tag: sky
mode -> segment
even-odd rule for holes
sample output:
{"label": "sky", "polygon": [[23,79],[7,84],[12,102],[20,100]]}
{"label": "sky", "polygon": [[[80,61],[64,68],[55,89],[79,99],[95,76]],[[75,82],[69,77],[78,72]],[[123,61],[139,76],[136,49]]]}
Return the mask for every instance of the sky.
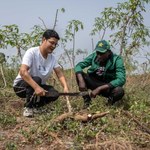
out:
{"label": "sky", "polygon": [[[43,25],[42,21],[38,18],[40,17],[44,22],[48,29],[53,27],[56,11],[57,9],[61,10],[61,8],[65,8],[65,13],[61,13],[60,10],[58,14],[58,19],[57,23],[56,30],[59,34],[61,38],[62,37],[67,25],[69,21],[74,20],[79,20],[83,23],[84,27],[84,30],[79,31],[76,35],[76,49],[80,48],[83,49],[87,49],[89,52],[92,51],[92,47],[91,36],[89,35],[93,27],[94,21],[95,18],[100,16],[100,12],[102,12],[103,11],[105,7],[116,7],[118,2],[123,2],[127,0],[0,0],[0,27],[4,25],[9,25],[14,24],[18,25],[19,29],[20,29],[20,33],[26,33],[24,32],[30,33],[31,29],[34,25]],[[149,20],[150,12],[150,7],[146,6],[147,13],[143,14],[145,19],[145,24],[146,26],[150,26],[150,18]],[[4,50],[0,49],[0,52],[4,52],[6,54],[11,56],[15,54],[15,50],[11,48],[7,50]],[[97,40],[98,42],[98,37],[94,37],[94,43],[96,46]],[[61,51],[59,46],[56,51],[57,51],[57,54]]]}

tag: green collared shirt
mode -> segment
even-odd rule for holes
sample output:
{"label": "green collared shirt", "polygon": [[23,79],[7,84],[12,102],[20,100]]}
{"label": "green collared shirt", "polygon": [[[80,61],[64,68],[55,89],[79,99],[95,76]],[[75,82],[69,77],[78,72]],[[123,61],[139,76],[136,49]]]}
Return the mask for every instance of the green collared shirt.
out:
{"label": "green collared shirt", "polygon": [[[114,87],[123,86],[125,84],[126,80],[126,76],[125,69],[122,57],[118,55],[112,53],[111,57],[110,58],[106,63],[105,69],[103,75],[103,81],[104,81]],[[75,67],[75,73],[82,72],[83,72],[84,69],[88,67],[87,72],[88,74],[93,73],[101,67],[101,65],[97,62],[96,61],[96,52],[94,52],[91,54],[81,62],[78,63]]]}

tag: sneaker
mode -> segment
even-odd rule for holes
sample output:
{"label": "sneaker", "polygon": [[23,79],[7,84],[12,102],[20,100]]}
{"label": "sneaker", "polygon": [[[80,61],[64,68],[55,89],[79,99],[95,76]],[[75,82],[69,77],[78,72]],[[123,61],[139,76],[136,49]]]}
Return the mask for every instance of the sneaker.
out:
{"label": "sneaker", "polygon": [[40,114],[44,112],[45,111],[40,108],[33,108],[33,113],[38,114]]}
{"label": "sneaker", "polygon": [[23,116],[26,117],[33,117],[33,109],[31,108],[25,107],[23,112]]}
{"label": "sneaker", "polygon": [[40,107],[35,108],[37,107],[33,108],[33,113],[36,114],[40,114],[48,112],[47,110],[49,109],[41,107],[39,108]]}
{"label": "sneaker", "polygon": [[38,114],[40,112],[39,109],[35,108],[33,108],[33,113]]}

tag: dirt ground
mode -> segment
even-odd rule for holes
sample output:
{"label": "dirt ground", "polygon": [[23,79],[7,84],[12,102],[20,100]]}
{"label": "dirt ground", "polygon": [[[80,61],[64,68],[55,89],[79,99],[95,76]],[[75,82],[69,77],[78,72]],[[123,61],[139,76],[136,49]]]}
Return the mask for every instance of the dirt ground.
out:
{"label": "dirt ground", "polygon": [[[98,133],[96,139],[92,142],[95,144],[82,144],[85,146],[79,146],[77,145],[75,146],[70,135],[65,135],[62,140],[62,138],[57,138],[60,136],[59,135],[51,133],[50,135],[51,137],[52,135],[53,139],[50,143],[47,138],[47,136],[45,136],[45,140],[41,140],[44,141],[40,144],[35,144],[35,139],[39,138],[44,138],[44,134],[43,137],[35,137],[31,137],[20,131],[26,131],[28,132],[31,127],[33,128],[37,126],[37,123],[36,118],[27,118],[22,116],[23,105],[23,101],[19,99],[11,100],[6,100],[2,99],[4,100],[0,100],[1,104],[1,112],[5,112],[8,113],[8,112],[12,115],[16,117],[16,124],[11,126],[7,125],[6,127],[0,127],[0,150],[34,150],[81,150],[93,150],[97,149],[98,150],[100,149],[105,150],[105,149],[112,150],[119,150],[117,149],[124,150],[149,150],[149,148],[144,146],[140,148],[125,141],[125,139],[120,141],[116,141],[115,139],[107,140],[105,141],[103,133],[102,132],[99,136]],[[104,141],[99,145],[98,142],[100,139]],[[149,138],[150,140],[150,135]],[[146,141],[149,142],[150,142],[150,141]]]}

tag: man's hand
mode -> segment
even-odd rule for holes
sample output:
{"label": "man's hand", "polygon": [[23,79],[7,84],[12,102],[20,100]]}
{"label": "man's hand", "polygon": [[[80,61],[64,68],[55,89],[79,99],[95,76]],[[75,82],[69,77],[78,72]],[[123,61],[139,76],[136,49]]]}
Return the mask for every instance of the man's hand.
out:
{"label": "man's hand", "polygon": [[38,85],[35,89],[35,94],[39,96],[45,96],[45,94],[47,91],[41,87],[39,86]]}
{"label": "man's hand", "polygon": [[30,69],[29,66],[28,66],[24,64],[22,64],[20,68],[20,73],[19,71],[21,78],[22,76],[22,79],[28,83],[34,90],[34,94],[38,95],[39,96],[45,96],[45,92],[47,92],[35,82],[32,78],[28,71]]}
{"label": "man's hand", "polygon": [[90,95],[93,99],[94,98],[99,94],[100,94],[101,89],[99,88],[101,87],[97,87],[97,88],[92,91],[91,91]]}
{"label": "man's hand", "polygon": [[69,91],[68,87],[64,87],[63,91],[65,92],[63,93],[68,93]]}
{"label": "man's hand", "polygon": [[102,93],[101,92],[109,90],[109,85],[107,84],[100,86],[93,90],[90,94],[90,96],[94,98],[98,95]]}

